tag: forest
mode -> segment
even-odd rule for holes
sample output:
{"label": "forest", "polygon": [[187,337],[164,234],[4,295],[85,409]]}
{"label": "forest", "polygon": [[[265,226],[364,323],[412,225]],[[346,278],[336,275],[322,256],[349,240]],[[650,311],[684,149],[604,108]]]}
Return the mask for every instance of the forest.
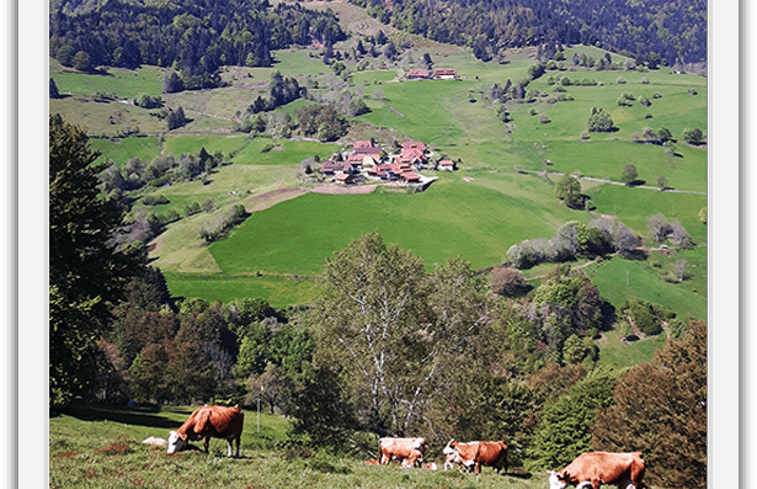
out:
{"label": "forest", "polygon": [[315,41],[330,45],[347,37],[333,14],[318,12],[295,5],[282,4],[272,7],[266,2],[248,4],[240,0],[220,0],[212,2],[197,0],[159,6],[144,6],[116,0],[70,15],[65,13],[65,5],[50,14],[50,52],[61,64],[85,71],[101,66],[135,68],[143,64],[165,67],[173,67],[180,72],[185,90],[218,86],[220,82],[217,71],[221,65],[255,66],[270,66],[274,60],[270,51],[297,45],[306,46]]}
{"label": "forest", "polygon": [[[50,13],[50,54],[63,64],[87,71],[102,66],[134,68],[143,64],[177,68],[187,89],[219,86],[217,71],[221,65],[270,66],[274,61],[270,51],[294,46],[306,46],[315,41],[328,47],[347,38],[333,12],[306,9],[297,4],[279,3],[274,7],[266,1],[242,6],[241,0],[193,1],[161,6],[134,5],[130,2],[115,0],[88,8],[70,9],[65,2]],[[637,64],[647,64],[652,70],[659,65],[681,66],[706,62],[707,36],[706,1],[682,3],[658,0],[639,4],[627,0],[560,2],[551,0],[461,1],[351,0],[382,22],[396,28],[440,42],[471,47],[475,56],[485,61],[502,59],[504,50],[511,47],[579,44],[592,45],[634,58]]]}
{"label": "forest", "polygon": [[487,61],[494,59],[506,48],[550,44],[577,44],[594,45],[635,59],[637,64],[647,63],[652,69],[661,64],[672,66],[678,64],[701,63],[707,60],[707,31],[706,2],[699,0],[684,3],[661,0],[638,2],[627,0],[598,1],[594,0],[563,1],[549,0],[487,0],[474,2],[467,0],[436,0],[426,1],[404,0],[350,0],[355,4],[366,7],[368,12],[385,24],[441,42],[472,47],[475,57]]}

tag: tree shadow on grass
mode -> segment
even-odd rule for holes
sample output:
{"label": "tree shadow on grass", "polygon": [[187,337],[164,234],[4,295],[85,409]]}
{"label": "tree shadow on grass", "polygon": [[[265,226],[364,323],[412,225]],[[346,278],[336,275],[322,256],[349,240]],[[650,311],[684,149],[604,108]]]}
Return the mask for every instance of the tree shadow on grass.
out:
{"label": "tree shadow on grass", "polygon": [[[133,406],[105,406],[82,404],[78,404],[65,409],[60,413],[69,415],[83,421],[110,421],[130,425],[145,426],[170,430],[180,427],[183,421],[175,421],[153,413],[158,413],[158,409],[151,407]],[[186,413],[187,417],[191,414],[192,410],[188,408],[187,409],[175,408],[174,412]]]}

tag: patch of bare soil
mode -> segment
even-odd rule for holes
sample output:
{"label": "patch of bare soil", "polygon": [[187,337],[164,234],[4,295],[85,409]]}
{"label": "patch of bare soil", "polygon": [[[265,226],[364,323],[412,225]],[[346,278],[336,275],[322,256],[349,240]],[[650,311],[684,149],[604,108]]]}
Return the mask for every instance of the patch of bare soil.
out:
{"label": "patch of bare soil", "polygon": [[374,191],[377,185],[344,186],[336,184],[327,184],[315,187],[312,191],[316,193],[340,195],[351,195],[368,194]]}

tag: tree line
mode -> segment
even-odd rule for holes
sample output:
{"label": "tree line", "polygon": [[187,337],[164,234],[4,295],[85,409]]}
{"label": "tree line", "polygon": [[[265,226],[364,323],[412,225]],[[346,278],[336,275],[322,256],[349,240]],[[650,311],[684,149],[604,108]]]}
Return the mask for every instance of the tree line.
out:
{"label": "tree line", "polygon": [[180,73],[184,90],[217,86],[221,82],[216,70],[222,65],[252,66],[271,66],[274,60],[271,51],[296,45],[305,46],[316,40],[328,46],[346,38],[333,12],[307,9],[295,4],[278,3],[274,8],[268,2],[250,3],[239,0],[219,0],[212,2],[194,0],[158,5],[140,5],[120,0],[113,0],[85,12],[68,13],[68,9],[60,8],[50,13],[49,45],[51,55],[65,66],[88,70],[101,66],[123,67],[132,69],[144,64],[166,67],[175,67]]}
{"label": "tree line", "polygon": [[[604,301],[588,275],[566,263],[556,267],[535,287],[527,286],[518,270],[504,266],[488,276],[471,271],[470,264],[455,256],[429,272],[420,258],[372,232],[359,237],[327,259],[314,303],[278,311],[259,298],[240,298],[226,304],[170,296],[163,273],[149,266],[144,249],[119,241],[125,208],[98,190],[96,152],[90,149],[84,132],[51,115],[50,126],[50,408],[55,412],[76,401],[127,403],[238,403],[249,407],[259,398],[269,410],[293,417],[287,444],[309,443],[346,454],[365,434],[422,435],[440,445],[453,436],[462,439],[506,439],[514,464],[533,470],[556,467],[586,449],[641,450],[650,462],[648,481],[668,487],[703,487],[706,464],[706,324],[688,321],[677,330],[680,340],[670,341],[653,361],[622,373],[597,367],[598,351],[593,339],[616,321],[617,312]],[[645,304],[632,303],[620,313],[643,319]],[[657,315],[662,308],[647,309]]]}
{"label": "tree line", "polygon": [[472,47],[474,56],[482,60],[501,59],[503,49],[514,47],[537,46],[547,43],[594,45],[634,58],[638,64],[646,64],[652,69],[661,64],[696,63],[706,61],[707,31],[706,2],[700,0],[684,3],[661,0],[639,3],[626,0],[563,2],[551,0],[435,0],[431,1],[399,0],[391,2],[391,7],[382,0],[351,0],[357,5],[365,7],[368,13],[385,24],[441,42]]}

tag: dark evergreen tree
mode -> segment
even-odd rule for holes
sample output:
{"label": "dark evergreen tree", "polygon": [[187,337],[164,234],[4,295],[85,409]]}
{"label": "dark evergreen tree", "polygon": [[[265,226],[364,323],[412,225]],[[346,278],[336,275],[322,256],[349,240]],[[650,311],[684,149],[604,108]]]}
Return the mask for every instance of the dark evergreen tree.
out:
{"label": "dark evergreen tree", "polygon": [[117,250],[113,244],[113,237],[122,224],[123,211],[115,201],[100,198],[98,175],[104,168],[103,164],[94,164],[99,154],[90,148],[85,132],[65,122],[60,115],[51,115],[49,122],[49,264],[50,323],[49,331],[50,391],[50,406],[65,405],[75,397],[84,395],[91,384],[100,354],[94,342],[110,328],[112,319],[112,307],[123,298],[126,284],[137,272],[139,265],[138,259],[126,250]]}

